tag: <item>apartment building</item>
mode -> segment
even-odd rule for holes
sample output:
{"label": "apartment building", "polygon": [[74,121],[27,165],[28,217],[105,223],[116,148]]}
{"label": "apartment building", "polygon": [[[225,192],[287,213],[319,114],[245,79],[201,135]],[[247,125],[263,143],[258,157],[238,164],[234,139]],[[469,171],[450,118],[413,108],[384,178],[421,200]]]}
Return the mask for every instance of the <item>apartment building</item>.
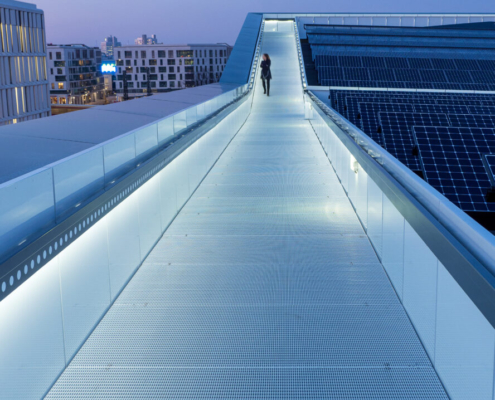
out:
{"label": "apartment building", "polygon": [[43,11],[32,4],[10,0],[0,0],[0,125],[14,124],[23,121],[45,117],[51,115],[46,66],[46,44]]}
{"label": "apartment building", "polygon": [[116,84],[117,97],[123,96],[124,88],[124,70],[126,73],[129,97],[143,96],[147,92],[148,70],[151,89],[153,93],[157,93],[214,83],[219,81],[231,52],[232,47],[226,44],[199,44],[195,45],[144,45],[124,46],[115,49],[115,58],[117,67]]}
{"label": "apartment building", "polygon": [[93,103],[103,99],[105,87],[104,80],[101,71],[102,56],[101,51],[98,47],[90,47],[78,44],[58,45],[48,44],[48,58],[47,63],[50,88],[50,96],[51,104],[84,104]]}

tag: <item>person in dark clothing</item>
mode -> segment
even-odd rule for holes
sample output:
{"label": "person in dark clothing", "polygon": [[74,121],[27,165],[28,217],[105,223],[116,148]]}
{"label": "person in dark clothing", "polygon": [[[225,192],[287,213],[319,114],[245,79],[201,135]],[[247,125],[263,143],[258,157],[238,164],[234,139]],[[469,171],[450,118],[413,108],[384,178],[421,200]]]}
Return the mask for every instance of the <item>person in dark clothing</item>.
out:
{"label": "person in dark clothing", "polygon": [[271,68],[270,70],[271,65],[271,61],[269,55],[265,53],[262,57],[263,57],[263,61],[261,63],[261,77],[263,84],[264,94],[268,94],[266,95],[269,96],[270,88],[270,80],[272,79]]}

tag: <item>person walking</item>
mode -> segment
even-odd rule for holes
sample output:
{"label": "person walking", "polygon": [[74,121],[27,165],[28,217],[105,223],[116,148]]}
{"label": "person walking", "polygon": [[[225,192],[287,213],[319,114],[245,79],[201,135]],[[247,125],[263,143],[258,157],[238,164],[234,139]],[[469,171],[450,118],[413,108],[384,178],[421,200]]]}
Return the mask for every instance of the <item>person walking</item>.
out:
{"label": "person walking", "polygon": [[264,95],[265,93],[268,97],[269,96],[270,90],[270,81],[272,78],[271,71],[270,66],[271,68],[271,61],[269,55],[266,53],[262,56],[263,60],[261,63],[261,78],[263,83]]}

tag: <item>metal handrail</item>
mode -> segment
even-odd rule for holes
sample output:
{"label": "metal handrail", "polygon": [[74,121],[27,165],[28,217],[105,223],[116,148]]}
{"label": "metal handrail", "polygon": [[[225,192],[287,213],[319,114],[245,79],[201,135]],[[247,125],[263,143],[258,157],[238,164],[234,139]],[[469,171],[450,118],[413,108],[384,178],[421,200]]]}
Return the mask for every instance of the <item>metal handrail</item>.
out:
{"label": "metal handrail", "polygon": [[416,175],[408,168],[370,138],[363,132],[337,112],[329,107],[316,97],[312,92],[308,91],[309,96],[317,106],[366,152],[419,202],[451,234],[488,270],[495,276],[495,236],[488,231],[435,189]]}

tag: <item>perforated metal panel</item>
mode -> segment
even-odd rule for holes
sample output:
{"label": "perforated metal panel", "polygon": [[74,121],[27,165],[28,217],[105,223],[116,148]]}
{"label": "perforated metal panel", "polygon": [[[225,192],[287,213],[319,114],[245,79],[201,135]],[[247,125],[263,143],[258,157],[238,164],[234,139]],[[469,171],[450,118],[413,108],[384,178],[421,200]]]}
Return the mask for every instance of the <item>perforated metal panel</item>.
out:
{"label": "perforated metal panel", "polygon": [[47,399],[427,399],[448,399],[424,350],[310,125],[305,121],[294,34],[285,32],[266,32],[263,51],[272,55],[274,79],[269,99],[263,95],[258,81],[251,117],[152,252],[47,396]]}

